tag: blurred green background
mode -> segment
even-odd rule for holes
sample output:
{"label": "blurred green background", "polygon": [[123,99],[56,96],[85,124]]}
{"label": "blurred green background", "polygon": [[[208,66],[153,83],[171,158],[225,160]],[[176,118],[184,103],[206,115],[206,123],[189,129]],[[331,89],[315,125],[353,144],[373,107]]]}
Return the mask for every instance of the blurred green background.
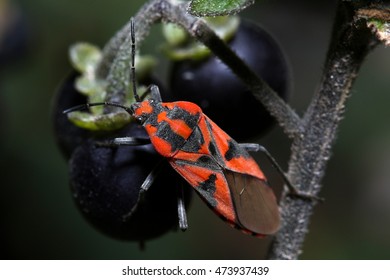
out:
{"label": "blurred green background", "polygon": [[[1,174],[0,215],[1,257],[7,259],[241,259],[264,258],[270,238],[262,240],[249,237],[227,226],[196,197],[189,215],[190,228],[186,233],[172,232],[146,243],[146,251],[139,251],[138,244],[113,240],[98,232],[85,222],[74,205],[68,186],[67,165],[57,149],[51,129],[50,110],[52,97],[61,80],[70,70],[67,53],[69,45],[78,41],[88,41],[102,46],[141,6],[144,1],[102,0],[69,0],[63,1],[41,0],[9,1],[25,21],[25,47],[17,50],[0,64],[0,170]],[[324,181],[322,196],[327,201],[316,207],[301,259],[390,259],[390,124],[389,95],[390,50],[380,46],[368,57],[355,84]],[[319,82],[335,8],[335,1],[302,1],[275,0],[259,1],[241,15],[255,20],[272,32],[282,45],[290,61],[293,77],[292,106],[302,115]],[[289,142],[278,127],[258,141],[269,149],[285,169],[289,155]],[[142,47],[142,52],[158,53],[156,46],[160,38],[160,30],[156,26]],[[266,165],[265,170],[276,189],[280,190],[281,180]],[[160,62],[159,75],[165,79],[167,66],[163,57]]]}

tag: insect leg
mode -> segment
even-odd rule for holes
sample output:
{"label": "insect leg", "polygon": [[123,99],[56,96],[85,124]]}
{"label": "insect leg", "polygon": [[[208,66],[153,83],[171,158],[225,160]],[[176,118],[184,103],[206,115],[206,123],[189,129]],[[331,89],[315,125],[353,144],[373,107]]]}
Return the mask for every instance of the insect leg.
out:
{"label": "insect leg", "polygon": [[96,144],[97,146],[108,147],[127,146],[134,146],[150,144],[150,139],[146,138],[128,137],[119,137],[111,140],[97,141]]}
{"label": "insect leg", "polygon": [[177,198],[178,200],[178,214],[179,228],[183,231],[187,230],[188,226],[186,211],[184,201],[184,191],[182,186],[178,186],[177,190],[178,194]]}
{"label": "insect leg", "polygon": [[150,88],[151,95],[154,100],[158,102],[162,102],[162,100],[160,92],[158,86],[154,85],[151,85]]}
{"label": "insect leg", "polygon": [[290,193],[289,194],[289,195],[299,197],[305,199],[320,201],[323,201],[323,199],[319,197],[309,194],[303,193],[297,190],[297,189],[290,181],[280,166],[277,162],[264,146],[259,145],[261,144],[253,143],[240,143],[239,146],[250,152],[260,152],[264,153],[273,166],[278,172],[279,173],[286,184]]}
{"label": "insect leg", "polygon": [[142,184],[140,188],[140,189],[137,201],[134,206],[130,211],[130,212],[122,216],[122,219],[125,221],[136,211],[140,204],[144,199],[146,191],[148,190],[155,180],[157,178],[158,174],[161,170],[161,166],[163,161],[161,160],[160,162],[156,164],[156,165],[148,175]]}
{"label": "insect leg", "polygon": [[296,192],[296,190],[287,177],[282,169],[277,162],[264,146],[259,145],[261,144],[253,143],[240,143],[239,146],[250,152],[261,152],[265,154],[271,163],[272,165],[280,174],[292,193]]}
{"label": "insect leg", "polygon": [[239,143],[239,146],[244,149],[250,152],[259,152],[261,148],[265,150],[265,148],[259,144],[255,143]]}
{"label": "insect leg", "polygon": [[157,102],[162,102],[161,94],[160,93],[159,89],[157,85],[151,84],[146,89],[142,94],[140,98],[141,100],[145,99],[146,96],[150,93],[153,100]]}

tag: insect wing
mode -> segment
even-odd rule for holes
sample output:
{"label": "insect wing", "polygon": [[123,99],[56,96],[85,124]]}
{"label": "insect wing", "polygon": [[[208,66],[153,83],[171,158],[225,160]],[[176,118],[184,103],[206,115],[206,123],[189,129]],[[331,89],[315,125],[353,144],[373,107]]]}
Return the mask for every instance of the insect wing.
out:
{"label": "insect wing", "polygon": [[280,220],[279,211],[275,196],[272,190],[265,181],[261,180],[250,175],[225,170],[224,174],[231,192],[235,211],[237,215],[237,219],[242,228],[246,229],[253,233],[269,235],[275,233],[279,228]]}
{"label": "insect wing", "polygon": [[[176,158],[169,161],[173,168],[193,187],[204,200],[214,211],[232,224],[236,224],[236,215],[234,209],[230,191],[225,177],[221,168],[215,169],[211,169],[207,167],[199,165],[197,161],[189,161],[187,156],[185,160]],[[184,155],[180,153],[182,157]],[[200,157],[204,159],[204,156]]]}
{"label": "insect wing", "polygon": [[236,214],[236,224],[252,233],[261,234],[270,234],[274,233],[278,230],[280,222],[280,216],[276,198],[265,177],[258,165],[245,149],[239,146],[237,142],[228,135],[211,120],[205,116],[205,122],[214,146],[216,148],[213,156],[216,162],[223,167],[224,174],[233,202],[234,210]]}
{"label": "insect wing", "polygon": [[178,153],[169,160],[173,168],[187,180],[216,213],[220,215],[230,223],[248,233],[257,235],[272,234],[278,230],[280,220],[278,207],[274,193],[267,183],[263,174],[253,158],[221,129],[207,117],[203,115],[198,124],[192,136]]}

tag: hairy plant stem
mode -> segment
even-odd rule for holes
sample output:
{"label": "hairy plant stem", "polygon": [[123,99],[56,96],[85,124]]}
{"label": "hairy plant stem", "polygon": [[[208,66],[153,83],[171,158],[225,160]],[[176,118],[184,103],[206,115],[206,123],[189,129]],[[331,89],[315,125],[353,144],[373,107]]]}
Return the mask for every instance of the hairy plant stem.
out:
{"label": "hairy plant stem", "polygon": [[[188,3],[175,4],[169,0],[152,0],[144,5],[134,18],[135,24],[136,41],[138,47],[149,31],[152,24],[161,21],[173,22],[181,26],[185,29],[194,37],[205,45],[233,71],[248,87],[255,96],[271,113],[277,120],[284,129],[285,133],[291,138],[300,132],[301,124],[299,117],[283,100],[234,53],[215,33],[204,21],[196,17],[189,15],[186,11]],[[130,78],[130,51],[131,47],[130,32],[130,23],[127,23],[107,45],[104,50],[103,61],[98,70],[98,74],[103,78],[107,77],[109,84],[107,90],[107,96],[106,101],[124,103],[125,93],[129,90]]]}
{"label": "hairy plant stem", "polygon": [[[289,171],[288,175],[291,181],[295,186],[299,186],[300,191],[312,194],[317,196],[321,188],[321,183],[336,135],[338,126],[342,118],[347,100],[350,94],[350,90],[364,59],[371,49],[376,45],[376,41],[363,22],[355,22],[353,8],[347,3],[339,3],[333,32],[320,87],[313,97],[312,101],[303,119],[304,125],[304,132],[294,139],[292,145],[292,152],[289,164]],[[312,214],[314,205],[313,201],[294,199],[284,195],[279,206],[282,211],[282,228],[276,235],[268,257],[274,259],[297,259],[301,252],[303,243],[308,229],[309,220]]]}

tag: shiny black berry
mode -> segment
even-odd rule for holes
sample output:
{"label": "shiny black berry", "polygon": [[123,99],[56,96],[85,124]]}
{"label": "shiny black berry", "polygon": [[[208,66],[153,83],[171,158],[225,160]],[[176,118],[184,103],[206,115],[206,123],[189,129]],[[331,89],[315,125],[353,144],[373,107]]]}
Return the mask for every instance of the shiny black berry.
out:
{"label": "shiny black berry", "polygon": [[[75,89],[74,82],[78,76],[78,72],[72,72],[61,84],[53,101],[52,115],[55,138],[64,156],[69,162],[69,177],[71,189],[75,203],[86,220],[98,230],[104,234],[117,239],[142,242],[149,239],[157,237],[178,227],[178,219],[177,199],[180,192],[184,192],[184,199],[187,208],[191,198],[191,190],[187,183],[176,173],[164,158],[157,154],[152,144],[133,146],[110,147],[99,145],[99,143],[119,137],[138,137],[149,140],[144,128],[134,122],[129,124],[119,131],[103,132],[89,131],[78,127],[69,121],[66,115],[62,111],[87,102],[87,98]],[[145,195],[143,200],[138,201],[141,186],[147,176],[158,164],[160,169],[153,183]],[[155,79],[148,78],[142,84],[157,83]],[[136,211],[131,212],[137,203]]]}
{"label": "shiny black berry", "polygon": [[[70,174],[70,183],[75,202],[83,215],[96,229],[111,237],[124,240],[143,241],[157,237],[178,227],[178,220],[177,199],[180,192],[184,192],[186,207],[189,203],[191,192],[189,185],[175,172],[165,159],[158,155],[151,144],[135,146],[106,147],[97,145],[95,140],[90,139],[75,149],[69,162]],[[154,182],[146,193],[144,199],[140,201],[135,212],[129,216],[130,212],[137,202],[141,186],[147,176],[156,166],[160,166]],[[127,136],[148,138],[144,128],[136,124],[131,124],[116,135],[122,137]]]}
{"label": "shiny black berry", "polygon": [[52,103],[52,119],[55,139],[63,155],[66,159],[69,159],[73,151],[87,139],[93,137],[94,133],[88,130],[83,129],[76,126],[69,121],[66,114],[63,114],[63,111],[74,106],[87,103],[87,99],[85,95],[80,94],[74,87],[74,82],[79,74],[75,71],[73,71],[63,80],[57,90]]}
{"label": "shiny black berry", "polygon": [[[240,141],[260,134],[267,130],[273,123],[273,119],[265,109],[254,97],[245,86],[232,72],[227,66],[214,56],[212,56],[205,60],[199,61],[186,60],[175,62],[172,67],[170,77],[170,87],[174,100],[187,100],[198,104],[209,117],[234,138]],[[238,29],[232,40],[228,43],[231,48],[284,99],[288,97],[290,79],[288,65],[284,54],[279,45],[271,35],[261,27],[250,22],[242,20]]]}

